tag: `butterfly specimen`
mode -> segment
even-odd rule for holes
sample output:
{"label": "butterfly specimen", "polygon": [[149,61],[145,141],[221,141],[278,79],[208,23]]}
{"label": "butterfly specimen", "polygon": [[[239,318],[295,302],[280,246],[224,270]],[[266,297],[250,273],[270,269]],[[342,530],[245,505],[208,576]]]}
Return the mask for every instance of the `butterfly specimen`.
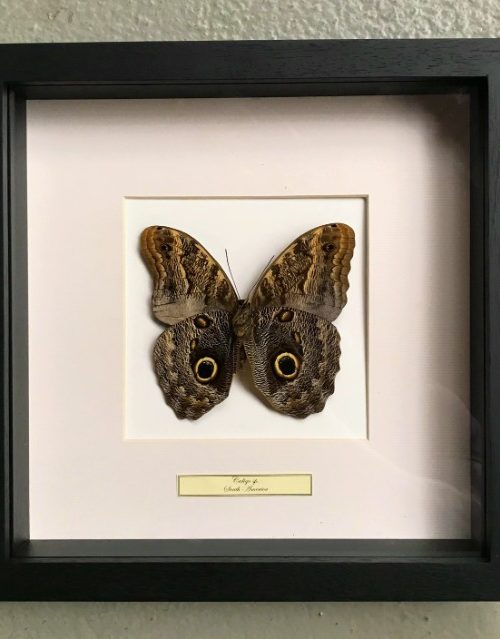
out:
{"label": "butterfly specimen", "polygon": [[141,251],[153,277],[152,309],[154,317],[167,326],[156,342],[153,354],[155,371],[166,401],[179,418],[197,419],[226,398],[239,361],[247,358],[254,385],[272,408],[286,415],[304,417],[322,410],[328,397],[334,392],[336,375],[339,370],[340,336],[333,323],[347,302],[348,276],[355,243],[354,231],[345,223],[332,223],[309,230],[294,241],[266,268],[247,299],[240,300],[223,269],[199,242],[184,232],[163,226],[150,226],[141,234]]}

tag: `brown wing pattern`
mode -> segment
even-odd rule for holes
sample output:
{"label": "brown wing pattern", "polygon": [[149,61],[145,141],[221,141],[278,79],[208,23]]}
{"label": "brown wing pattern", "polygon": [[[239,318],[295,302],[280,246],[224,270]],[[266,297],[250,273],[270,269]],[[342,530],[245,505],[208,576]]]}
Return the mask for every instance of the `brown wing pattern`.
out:
{"label": "brown wing pattern", "polygon": [[[197,419],[226,398],[228,395],[236,363],[236,351],[230,316],[226,311],[206,311],[203,315],[187,319],[167,328],[159,337],[154,348],[153,357],[155,370],[166,401],[179,418]],[[205,370],[199,365],[205,361]]]}
{"label": "brown wing pattern", "polygon": [[231,283],[219,264],[199,242],[184,232],[164,226],[150,226],[143,231],[141,237],[141,251],[152,275],[154,283],[152,301],[153,313],[157,319],[168,325],[172,325],[185,319],[210,309],[219,309],[234,313],[238,303],[237,296]]}
{"label": "brown wing pattern", "polygon": [[296,417],[306,417],[311,414],[323,410],[326,400],[335,390],[335,377],[339,369],[340,347],[340,337],[335,327],[328,321],[316,315],[288,307],[266,307],[253,313],[251,328],[245,337],[244,346],[256,387],[275,410]]}
{"label": "brown wing pattern", "polygon": [[317,314],[329,321],[334,321],[347,302],[348,276],[355,243],[354,231],[347,225],[342,223],[331,223],[308,231],[295,240],[274,260],[259,280],[249,300],[251,308],[256,309],[268,306],[288,306]]}
{"label": "brown wing pattern", "polygon": [[340,313],[347,301],[348,277],[355,241],[353,230],[347,224],[333,223],[312,229],[292,242],[264,272],[246,303],[239,307],[235,290],[221,267],[199,242],[185,233],[166,227],[157,226],[144,229],[141,238],[141,250],[154,279],[152,306],[155,317],[169,326],[158,339],[154,349],[154,364],[158,380],[167,402],[180,418],[197,419],[227,397],[235,369],[239,345],[243,343],[256,387],[274,409],[291,416],[302,417],[321,411],[335,388],[335,376],[339,370],[340,338],[337,330],[331,323]]}

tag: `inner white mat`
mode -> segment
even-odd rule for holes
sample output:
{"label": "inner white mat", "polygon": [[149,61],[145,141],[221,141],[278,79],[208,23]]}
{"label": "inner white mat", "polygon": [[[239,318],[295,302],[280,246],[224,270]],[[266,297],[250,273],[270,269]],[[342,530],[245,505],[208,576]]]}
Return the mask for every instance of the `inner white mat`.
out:
{"label": "inner white mat", "polygon": [[[367,432],[366,400],[365,293],[364,198],[249,198],[143,199],[126,199],[124,207],[126,232],[125,249],[126,273],[126,415],[125,436],[132,439],[193,438],[364,438]],[[309,229],[331,222],[345,222],[355,230],[356,244],[349,279],[348,303],[335,323],[341,337],[340,371],[337,375],[335,394],[329,398],[323,411],[300,420],[279,413],[269,408],[236,373],[228,398],[197,421],[178,419],[165,402],[154,373],[151,354],[153,345],[164,328],[151,315],[152,280],[139,251],[139,238],[143,229],[150,225],[166,225],[185,231],[200,241],[222,266],[226,264],[225,248],[228,252],[231,267],[240,295],[245,298],[271,258],[278,255],[293,239]]]}

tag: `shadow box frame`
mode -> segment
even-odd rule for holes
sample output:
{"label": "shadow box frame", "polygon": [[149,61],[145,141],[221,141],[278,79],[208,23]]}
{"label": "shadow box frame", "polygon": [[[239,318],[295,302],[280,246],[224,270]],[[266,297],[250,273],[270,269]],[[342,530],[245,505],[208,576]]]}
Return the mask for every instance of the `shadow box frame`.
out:
{"label": "shadow box frame", "polygon": [[[170,600],[175,601],[500,600],[500,40],[471,40],[424,40],[296,41],[44,44],[0,45],[0,159],[1,255],[2,263],[1,320],[0,549],[0,598],[4,600]],[[472,540],[290,540],[271,539],[189,540],[31,540],[29,533],[29,468],[26,100],[259,97],[467,93],[470,101],[470,341]]]}

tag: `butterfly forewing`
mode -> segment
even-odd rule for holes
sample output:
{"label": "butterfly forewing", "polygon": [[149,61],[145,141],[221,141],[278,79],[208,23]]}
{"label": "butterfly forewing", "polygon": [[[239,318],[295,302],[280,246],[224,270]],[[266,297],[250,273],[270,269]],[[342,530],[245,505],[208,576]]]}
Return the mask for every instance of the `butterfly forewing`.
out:
{"label": "butterfly forewing", "polygon": [[314,313],[330,321],[335,320],[347,302],[348,276],[355,243],[354,232],[348,225],[341,223],[330,223],[306,232],[289,245],[267,268],[256,285],[250,297],[249,302],[252,308],[257,309],[266,306],[288,305],[298,309]]}
{"label": "butterfly forewing", "polygon": [[184,232],[164,226],[152,226],[145,229],[141,236],[141,251],[153,277],[152,309],[156,318],[169,326],[208,309],[221,309],[232,313],[237,309],[238,299],[236,293],[230,281],[220,265],[199,242]]}

